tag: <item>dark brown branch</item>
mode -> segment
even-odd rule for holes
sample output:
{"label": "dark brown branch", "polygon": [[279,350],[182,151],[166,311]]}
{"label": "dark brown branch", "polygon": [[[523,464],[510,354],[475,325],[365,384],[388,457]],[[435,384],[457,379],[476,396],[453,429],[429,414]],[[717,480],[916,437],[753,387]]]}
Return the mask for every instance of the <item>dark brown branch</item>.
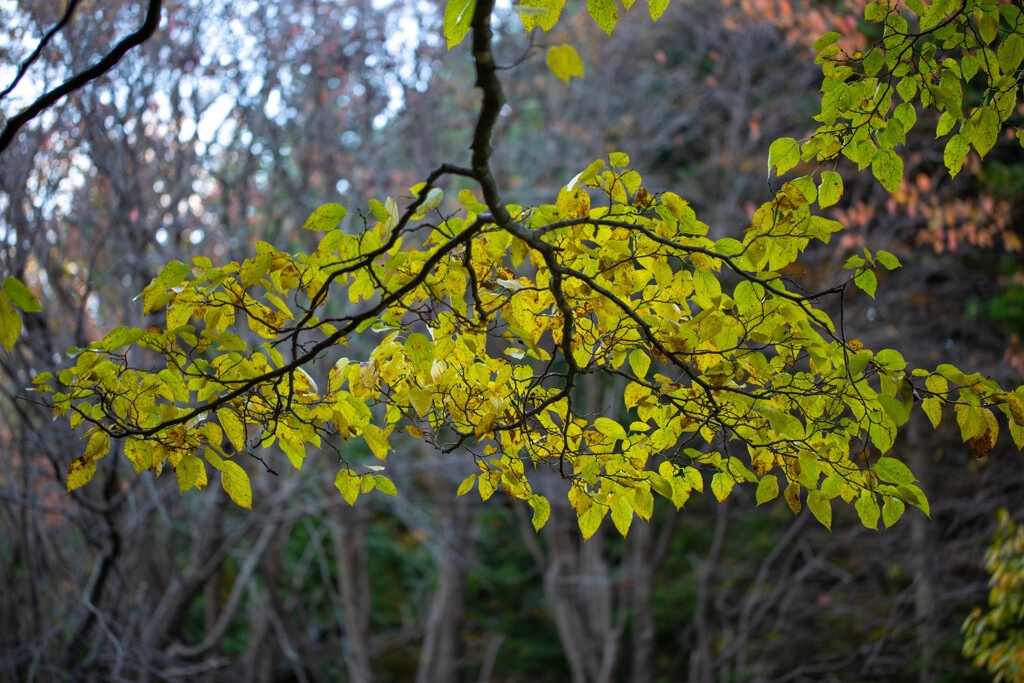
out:
{"label": "dark brown branch", "polygon": [[0,133],[0,155],[8,148],[21,128],[30,121],[64,97],[103,75],[112,69],[128,51],[144,42],[154,34],[159,25],[163,0],[149,0],[144,21],[140,28],[123,39],[101,59],[91,67],[73,76],[60,85],[42,95],[20,113],[10,118]]}
{"label": "dark brown branch", "polygon": [[66,25],[73,15],[80,0],[70,0],[63,16],[43,37],[35,49],[21,64],[16,75],[8,87],[3,90],[0,94],[0,99],[5,98],[16,87],[32,64],[38,59],[42,52],[57,33]]}

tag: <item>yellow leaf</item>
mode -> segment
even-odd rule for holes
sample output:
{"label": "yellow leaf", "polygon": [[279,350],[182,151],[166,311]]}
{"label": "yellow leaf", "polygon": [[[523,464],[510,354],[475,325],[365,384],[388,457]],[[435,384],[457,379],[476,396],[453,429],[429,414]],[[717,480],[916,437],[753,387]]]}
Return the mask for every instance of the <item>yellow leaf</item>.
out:
{"label": "yellow leaf", "polygon": [[556,203],[556,205],[562,217],[566,219],[583,218],[589,214],[590,204],[590,199],[588,194],[580,185],[576,185],[569,189],[566,187],[561,188]]}
{"label": "yellow leaf", "polygon": [[633,516],[633,510],[625,496],[621,491],[612,498],[611,507],[612,520],[616,528],[623,537],[627,535]]}
{"label": "yellow leaf", "polygon": [[110,449],[110,441],[108,433],[97,431],[90,438],[85,453],[81,457],[86,460],[98,460],[107,454]]}
{"label": "yellow leaf", "polygon": [[637,378],[642,379],[646,377],[650,364],[650,358],[640,349],[634,349],[629,356],[629,360],[630,366]]}
{"label": "yellow leaf", "polygon": [[722,471],[713,475],[711,485],[712,491],[719,502],[723,502],[729,495],[736,482],[735,478],[727,472]]}
{"label": "yellow leaf", "polygon": [[360,493],[360,478],[349,470],[345,469],[338,472],[336,476],[335,485],[343,497],[350,505],[354,505]]}
{"label": "yellow leaf", "polygon": [[252,493],[250,480],[243,468],[236,463],[229,461],[223,461],[221,470],[222,476],[222,486],[232,501],[241,508],[252,510]]}
{"label": "yellow leaf", "polygon": [[600,417],[595,420],[594,426],[597,431],[606,436],[614,440],[627,440],[627,434],[625,430],[618,422],[606,417]]}
{"label": "yellow leaf", "polygon": [[194,487],[202,491],[207,485],[207,478],[205,468],[201,460],[193,455],[190,454],[185,456],[180,460],[175,468],[175,473],[181,494]]}
{"label": "yellow leaf", "polygon": [[584,513],[579,516],[578,521],[581,532],[584,540],[589,539],[595,533],[608,510],[607,505],[596,504],[592,504]]}
{"label": "yellow leaf", "polygon": [[372,424],[368,424],[363,427],[363,437],[373,453],[378,459],[385,460],[390,448],[387,437],[384,431]]}
{"label": "yellow leaf", "polygon": [[388,495],[397,496],[397,489],[393,482],[384,475],[373,475],[373,481],[376,489]]}
{"label": "yellow leaf", "polygon": [[217,410],[216,412],[220,424],[224,432],[237,452],[242,452],[246,449],[245,428],[240,417],[232,409],[224,407]]}
{"label": "yellow leaf", "polygon": [[88,459],[84,456],[80,456],[71,462],[67,475],[66,489],[68,493],[83,486],[90,481],[96,471],[96,464],[94,460]]}
{"label": "yellow leaf", "polygon": [[800,487],[797,483],[793,482],[785,489],[784,496],[786,501],[794,514],[798,514],[802,508],[802,505],[800,499]]}
{"label": "yellow leaf", "polygon": [[463,480],[459,487],[457,491],[456,496],[461,496],[469,492],[472,488],[476,480],[476,474],[471,474]]}
{"label": "yellow leaf", "polygon": [[637,515],[648,522],[653,514],[654,499],[649,487],[639,486],[633,490],[633,509],[636,511]]}
{"label": "yellow leaf", "polygon": [[551,47],[548,51],[546,58],[546,63],[554,75],[568,84],[571,77],[574,76],[584,78],[584,65],[576,49],[569,44],[556,47]]}

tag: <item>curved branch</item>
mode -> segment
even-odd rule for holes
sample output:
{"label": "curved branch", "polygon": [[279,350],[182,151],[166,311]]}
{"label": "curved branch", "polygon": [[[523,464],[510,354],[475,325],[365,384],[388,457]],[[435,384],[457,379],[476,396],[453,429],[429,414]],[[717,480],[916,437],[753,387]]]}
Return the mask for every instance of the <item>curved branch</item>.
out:
{"label": "curved branch", "polygon": [[80,0],[70,0],[61,19],[44,35],[37,46],[33,51],[20,65],[17,73],[12,81],[0,94],[0,101],[9,95],[21,80],[27,71],[38,58],[46,47],[55,36],[70,20],[79,4]]}
{"label": "curved branch", "polygon": [[159,25],[163,0],[148,0],[146,16],[142,25],[139,29],[123,39],[101,59],[91,67],[73,76],[60,85],[42,95],[20,113],[10,118],[0,133],[0,155],[8,148],[21,128],[30,121],[64,97],[111,70],[128,51],[144,42],[154,34]]}

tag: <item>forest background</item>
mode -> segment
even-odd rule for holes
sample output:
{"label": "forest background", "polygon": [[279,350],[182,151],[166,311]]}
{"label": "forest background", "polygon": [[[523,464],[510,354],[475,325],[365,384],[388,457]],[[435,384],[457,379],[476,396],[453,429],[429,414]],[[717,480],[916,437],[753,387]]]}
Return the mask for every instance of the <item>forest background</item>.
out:
{"label": "forest background", "polygon": [[[478,102],[465,46],[446,51],[440,28],[443,8],[428,2],[197,2],[167,2],[162,27],[107,76],[66,98],[28,129],[0,156],[0,267],[31,284],[44,312],[24,315],[24,334],[10,354],[1,355],[0,488],[0,670],[6,680],[632,680],[988,680],[960,655],[962,620],[988,597],[983,555],[1001,507],[1021,519],[1021,455],[1005,442],[979,462],[955,432],[912,422],[896,444],[931,498],[931,520],[915,510],[884,533],[863,529],[852,510],[837,510],[831,533],[779,502],[754,510],[752,490],[739,490],[721,505],[697,496],[679,513],[666,504],[624,540],[605,527],[583,544],[573,511],[553,505],[551,521],[536,535],[525,507],[498,496],[486,502],[452,494],[473,463],[409,440],[390,472],[403,496],[372,496],[352,508],[337,495],[332,462],[310,459],[302,471],[254,477],[255,510],[239,510],[217,489],[181,496],[172,477],[134,476],[124,458],[106,458],[96,483],[67,495],[63,479],[82,442],[23,393],[33,374],[65,364],[64,350],[145,320],[136,297],[170,259],[243,260],[261,239],[283,250],[315,247],[299,226],[316,207],[333,200],[357,208],[370,197],[403,196],[438,160],[465,156]],[[821,77],[808,46],[821,34],[837,28],[851,48],[872,42],[860,2],[695,2],[675,5],[656,23],[628,15],[608,40],[584,12],[566,19],[556,32],[526,38],[510,10],[498,28],[498,60],[519,63],[505,83],[509,102],[495,159],[520,204],[550,201],[579,168],[613,151],[627,151],[649,186],[685,195],[713,230],[744,223],[769,193],[764,162],[771,140],[807,133]],[[894,345],[916,366],[948,360],[1013,386],[1023,373],[1024,289],[1018,220],[1024,179],[1018,144],[1010,138],[950,181],[939,150],[909,158],[900,190],[892,196],[869,179],[848,185],[836,213],[847,227],[830,246],[809,252],[788,275],[810,289],[833,280],[864,245],[898,254],[905,267],[886,275],[877,300],[862,295],[846,300],[846,315],[867,345]],[[32,72],[35,86],[53,84],[95,62],[99,51],[139,25],[140,3],[83,3]],[[0,3],[0,63],[18,65],[61,13],[51,2]],[[544,49],[566,42],[580,50],[587,76],[563,84],[544,65]],[[8,118],[24,101],[16,90],[0,101]]]}

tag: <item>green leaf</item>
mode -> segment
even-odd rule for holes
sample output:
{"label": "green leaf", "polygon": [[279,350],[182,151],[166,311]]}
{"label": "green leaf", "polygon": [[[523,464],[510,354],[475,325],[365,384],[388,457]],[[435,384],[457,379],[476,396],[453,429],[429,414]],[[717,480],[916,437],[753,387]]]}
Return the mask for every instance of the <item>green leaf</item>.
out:
{"label": "green leaf", "polygon": [[19,308],[25,312],[38,312],[43,310],[36,296],[19,280],[13,277],[9,276],[3,280],[2,288],[9,298],[11,304]]}
{"label": "green leaf", "polygon": [[981,111],[977,124],[974,129],[972,138],[972,142],[979,156],[984,158],[994,145],[997,140],[1001,125],[998,115],[994,109],[990,107],[984,107]]}
{"label": "green leaf", "polygon": [[893,446],[895,439],[896,426],[887,415],[882,419],[882,415],[876,413],[868,429],[868,433],[873,445],[883,453],[888,452]]}
{"label": "green leaf", "polygon": [[943,158],[944,164],[949,172],[951,177],[955,177],[961,169],[964,160],[969,150],[969,145],[962,135],[958,133],[950,138],[945,147],[943,154]]}
{"label": "green leaf", "polygon": [[897,153],[890,149],[883,149],[876,153],[871,164],[873,176],[891,193],[896,193],[902,183],[904,166],[903,161]]}
{"label": "green leaf", "polygon": [[202,460],[191,454],[186,454],[179,462],[175,469],[175,472],[179,487],[179,492],[182,494],[194,487],[204,491],[207,485],[207,474]]}
{"label": "green leaf", "polygon": [[759,482],[755,494],[756,504],[759,505],[772,500],[778,496],[779,490],[778,480],[776,476],[772,474],[766,474]]}
{"label": "green leaf", "polygon": [[818,203],[821,208],[826,208],[837,203],[841,197],[844,189],[842,178],[838,173],[831,171],[824,171],[821,175],[821,180],[818,191]]}
{"label": "green leaf", "polygon": [[872,468],[876,475],[881,479],[888,482],[898,484],[912,484],[915,479],[909,468],[902,462],[894,458],[888,457],[882,457],[876,462]]}
{"label": "green leaf", "polygon": [[1010,33],[1002,42],[999,47],[997,53],[1001,73],[1006,74],[1014,73],[1018,68],[1024,58],[1024,38],[1018,33]]}
{"label": "green leaf", "polygon": [[575,76],[580,78],[584,78],[584,66],[582,60],[574,47],[568,44],[557,47],[552,47],[547,51],[546,63],[554,75],[565,83],[569,83],[571,77]]}
{"label": "green leaf", "polygon": [[345,208],[338,204],[334,203],[328,203],[317,208],[304,223],[303,228],[312,231],[328,231],[336,229],[342,219],[346,214]]}
{"label": "green leaf", "polygon": [[906,484],[902,484],[897,487],[896,495],[902,499],[905,503],[909,503],[922,510],[926,515],[930,517],[930,506],[928,501],[921,490],[917,486]]}
{"label": "green leaf", "polygon": [[775,140],[771,145],[769,149],[769,158],[768,163],[769,173],[774,166],[778,175],[782,175],[797,165],[800,160],[800,149],[799,144],[795,139],[786,137]]}
{"label": "green leaf", "polygon": [[470,30],[475,6],[475,0],[449,0],[446,6],[443,22],[443,28],[448,50],[460,43]]}
{"label": "green leaf", "polygon": [[832,511],[831,501],[818,490],[813,490],[809,492],[807,499],[807,506],[822,525],[831,531]]}
{"label": "green leaf", "polygon": [[867,528],[876,530],[879,518],[880,512],[875,492],[864,489],[855,503],[855,507],[862,523]]}
{"label": "green leaf", "polygon": [[928,417],[934,428],[938,428],[942,418],[942,400],[936,397],[928,397],[922,400],[922,409]]}
{"label": "green leaf", "polygon": [[840,33],[836,31],[832,31],[827,33],[819,38],[813,43],[812,48],[816,52],[820,51],[827,46],[838,42],[841,37]]}
{"label": "green leaf", "polygon": [[882,516],[883,524],[888,528],[895,524],[905,511],[905,504],[899,499],[893,496],[885,496],[885,501],[882,510]]}
{"label": "green leaf", "polygon": [[190,268],[185,264],[176,260],[172,260],[165,265],[158,276],[154,279],[153,284],[157,285],[161,288],[166,289],[174,288],[180,284],[190,272]]}
{"label": "green leaf", "polygon": [[901,264],[897,257],[887,251],[881,250],[875,253],[875,259],[877,262],[888,270],[893,270],[901,267]]}
{"label": "green leaf", "polygon": [[656,474],[652,472],[647,472],[647,480],[655,492],[667,499],[671,500],[673,492],[672,484],[660,474]]}
{"label": "green leaf", "polygon": [[863,291],[873,298],[874,298],[877,287],[877,278],[871,269],[863,269],[856,274],[854,278],[855,284]]}
{"label": "green leaf", "polygon": [[444,193],[442,189],[435,187],[430,189],[422,204],[417,208],[416,212],[413,216],[414,219],[418,220],[423,218],[432,210],[439,206],[444,197]]}
{"label": "green leaf", "polygon": [[412,333],[406,341],[405,347],[406,355],[416,369],[425,372],[429,372],[432,368],[434,357],[434,348],[433,343],[430,338],[421,333]]}
{"label": "green leaf", "polygon": [[891,370],[897,371],[905,369],[907,364],[901,353],[892,349],[883,349],[876,354],[874,359],[877,364]]}
{"label": "green leaf", "polygon": [[237,452],[244,452],[246,448],[245,427],[242,420],[236,412],[230,408],[224,407],[216,411],[219,422],[224,432]]}
{"label": "green leaf", "polygon": [[711,485],[712,491],[719,502],[723,501],[728,497],[736,482],[735,478],[727,472],[722,471],[713,475]]}
{"label": "green leaf", "polygon": [[590,15],[598,26],[608,34],[610,35],[616,24],[618,19],[617,10],[615,0],[587,0],[587,9]]}
{"label": "green leaf", "polygon": [[98,460],[105,456],[110,451],[110,438],[108,434],[101,431],[97,431],[91,435],[85,453],[80,457],[90,460]]}
{"label": "green leaf", "polygon": [[893,421],[897,427],[906,423],[909,417],[906,409],[900,400],[886,394],[879,394],[878,399],[886,413]]}

